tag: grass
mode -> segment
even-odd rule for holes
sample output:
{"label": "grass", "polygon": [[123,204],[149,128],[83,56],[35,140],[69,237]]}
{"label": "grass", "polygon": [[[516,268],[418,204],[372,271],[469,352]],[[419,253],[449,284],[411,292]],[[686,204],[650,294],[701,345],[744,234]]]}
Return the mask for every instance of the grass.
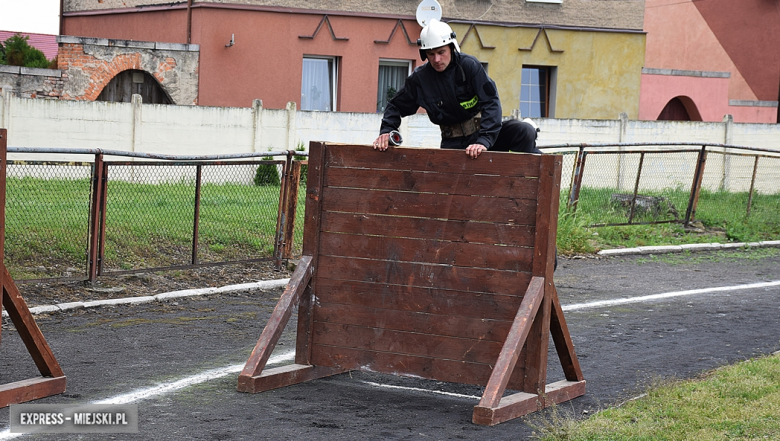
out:
{"label": "grass", "polygon": [[545,441],[650,440],[689,440],[780,439],[780,354],[758,358],[719,368],[705,374],[699,379],[669,381],[651,386],[643,397],[625,402],[622,406],[606,409],[579,423],[554,411],[550,420],[534,423],[538,438]]}
{"label": "grass", "polygon": [[[615,189],[583,188],[576,211],[567,209],[563,194],[558,227],[558,250],[561,255],[586,254],[609,248],[711,242],[776,240],[780,237],[780,195],[754,195],[750,216],[746,215],[747,193],[702,192],[696,214],[700,229],[687,232],[680,223],[596,227],[592,225],[628,221],[628,208],[610,200]],[[89,215],[90,179],[9,177],[7,183],[6,255],[9,268],[16,279],[83,274],[86,268]],[[182,179],[178,181],[149,184],[110,180],[107,187],[106,230],[104,265],[105,270],[124,270],[189,264],[192,253],[195,191],[194,179]],[[199,263],[272,257],[279,193],[279,185],[252,185],[203,183],[201,190],[198,247]],[[639,210],[633,221],[669,220],[684,214],[688,196],[685,190],[665,190],[647,195],[664,198],[659,210]],[[293,255],[301,253],[305,200],[305,185],[299,192]]]}
{"label": "grass", "polygon": [[[614,189],[601,189],[583,188],[575,211],[565,208],[566,199],[562,198],[559,219],[558,240],[559,252],[566,254],[589,253],[608,248],[701,243],[755,242],[780,239],[780,194],[770,195],[754,194],[749,216],[747,212],[748,194],[701,191],[693,224],[699,228],[686,230],[681,223],[664,223],[644,225],[604,226],[593,226],[612,223],[627,223],[629,219],[629,208],[611,201],[611,195],[619,192]],[[666,190],[642,194],[663,199],[658,211],[640,210],[632,222],[667,221],[684,218],[688,195],[685,190]]]}

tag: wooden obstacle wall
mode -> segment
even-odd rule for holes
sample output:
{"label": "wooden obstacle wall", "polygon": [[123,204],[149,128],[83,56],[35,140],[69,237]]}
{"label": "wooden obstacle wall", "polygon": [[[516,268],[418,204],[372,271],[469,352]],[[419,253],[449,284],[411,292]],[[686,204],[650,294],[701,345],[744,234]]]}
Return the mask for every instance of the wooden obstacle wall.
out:
{"label": "wooden obstacle wall", "polygon": [[[349,370],[362,370],[487,386],[484,397],[473,413],[475,423],[493,424],[584,394],[584,383],[552,281],[561,165],[560,156],[484,152],[476,161],[457,150],[394,148],[379,153],[369,147],[312,143],[310,149],[303,259],[239,379],[239,390],[254,392]],[[295,304],[299,304],[296,365],[263,372],[264,365]],[[548,343],[551,332],[566,375],[564,382],[546,385]],[[506,398],[506,389],[520,391]]]}

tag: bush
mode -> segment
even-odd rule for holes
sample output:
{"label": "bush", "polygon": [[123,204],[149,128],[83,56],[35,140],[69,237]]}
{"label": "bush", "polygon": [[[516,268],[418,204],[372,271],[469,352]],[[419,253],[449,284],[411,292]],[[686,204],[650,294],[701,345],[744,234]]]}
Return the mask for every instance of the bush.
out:
{"label": "bush", "polygon": [[[300,178],[300,182],[306,183],[307,177],[308,165],[302,165],[301,168]],[[295,155],[293,160],[300,161],[308,160],[308,156]],[[296,151],[304,152],[306,149],[302,142],[299,142],[297,148],[296,146]]]}
{"label": "bush", "polygon": [[29,37],[17,34],[5,40],[2,46],[4,55],[0,59],[3,64],[34,68],[49,68],[51,63],[45,56],[42,51],[30,46],[28,43]]}
{"label": "bush", "polygon": [[[254,179],[254,182],[256,186],[280,185],[280,180],[276,164],[262,164],[258,166]],[[263,157],[262,160],[272,161],[273,157]]]}

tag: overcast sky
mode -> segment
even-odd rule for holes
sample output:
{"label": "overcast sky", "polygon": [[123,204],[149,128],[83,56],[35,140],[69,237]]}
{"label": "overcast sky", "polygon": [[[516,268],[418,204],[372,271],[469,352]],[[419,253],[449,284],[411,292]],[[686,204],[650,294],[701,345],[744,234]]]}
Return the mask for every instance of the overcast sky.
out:
{"label": "overcast sky", "polygon": [[57,34],[59,29],[59,0],[0,0],[0,30],[35,33],[52,34]]}

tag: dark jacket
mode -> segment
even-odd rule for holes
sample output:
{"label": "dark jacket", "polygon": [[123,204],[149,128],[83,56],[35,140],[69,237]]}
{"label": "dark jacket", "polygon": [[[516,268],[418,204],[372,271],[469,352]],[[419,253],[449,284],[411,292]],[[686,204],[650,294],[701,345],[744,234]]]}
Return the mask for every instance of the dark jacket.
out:
{"label": "dark jacket", "polygon": [[451,125],[463,122],[481,112],[481,128],[476,142],[490,148],[495,142],[501,128],[502,110],[495,83],[488,76],[481,64],[475,57],[453,51],[450,65],[442,72],[437,72],[427,63],[417,67],[406,80],[404,85],[390,101],[385,111],[379,134],[387,133],[400,127],[401,118],[416,113],[419,107],[425,108],[432,123],[439,125]]}

